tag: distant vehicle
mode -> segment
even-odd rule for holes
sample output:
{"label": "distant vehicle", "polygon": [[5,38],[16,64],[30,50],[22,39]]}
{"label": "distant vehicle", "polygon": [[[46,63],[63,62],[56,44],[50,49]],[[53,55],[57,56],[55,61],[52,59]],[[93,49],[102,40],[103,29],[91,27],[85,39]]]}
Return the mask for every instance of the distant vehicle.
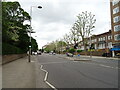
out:
{"label": "distant vehicle", "polygon": [[52,55],[51,51],[49,54],[50,55]]}
{"label": "distant vehicle", "polygon": [[53,55],[56,55],[56,53],[53,53]]}
{"label": "distant vehicle", "polygon": [[40,51],[38,51],[37,54],[40,55],[43,53]]}
{"label": "distant vehicle", "polygon": [[56,55],[56,53],[52,51],[48,54],[51,55]]}
{"label": "distant vehicle", "polygon": [[73,54],[71,53],[66,53],[67,56],[72,57],[73,57]]}
{"label": "distant vehicle", "polygon": [[37,55],[37,52],[34,52],[34,55]]}
{"label": "distant vehicle", "polygon": [[44,53],[47,53],[47,51],[44,51]]}
{"label": "distant vehicle", "polygon": [[32,52],[32,55],[37,55],[37,52]]}
{"label": "distant vehicle", "polygon": [[115,57],[120,58],[120,53],[117,53]]}

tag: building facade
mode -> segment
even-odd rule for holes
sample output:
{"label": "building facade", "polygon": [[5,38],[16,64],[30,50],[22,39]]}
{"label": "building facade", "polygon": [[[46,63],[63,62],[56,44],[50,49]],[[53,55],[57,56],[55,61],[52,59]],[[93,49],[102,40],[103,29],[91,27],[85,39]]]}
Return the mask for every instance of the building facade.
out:
{"label": "building facade", "polygon": [[113,48],[111,50],[113,54],[114,57],[117,53],[120,53],[120,0],[111,0],[110,3],[111,19],[111,23],[112,35],[112,39],[113,37],[112,42]]}
{"label": "building facade", "polygon": [[[86,43],[87,47],[87,50],[92,49],[94,49],[96,51],[103,51],[103,53],[107,52],[105,53],[110,53],[110,49],[112,49],[112,43],[113,39],[112,36],[112,32],[110,29],[109,31],[101,34],[95,35],[90,36],[92,37],[87,38],[87,45]],[[79,45],[79,49],[84,50],[84,47],[82,41]]]}

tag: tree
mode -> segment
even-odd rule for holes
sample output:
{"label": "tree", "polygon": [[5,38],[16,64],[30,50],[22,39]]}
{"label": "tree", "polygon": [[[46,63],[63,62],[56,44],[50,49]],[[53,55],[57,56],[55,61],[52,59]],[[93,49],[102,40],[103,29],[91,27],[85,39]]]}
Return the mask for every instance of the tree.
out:
{"label": "tree", "polygon": [[71,48],[67,51],[70,53],[74,54],[75,50],[74,48]]}
{"label": "tree", "polygon": [[65,34],[63,38],[63,41],[67,44],[65,45],[70,46],[72,43],[72,36],[70,32],[68,33],[70,34]]}
{"label": "tree", "polygon": [[73,29],[75,28],[73,26],[72,29],[69,31],[71,31],[70,34],[71,41],[74,46],[78,46],[78,44],[81,40],[81,39],[78,34],[77,30]]}
{"label": "tree", "polygon": [[46,50],[49,54],[50,51],[54,51],[56,48],[55,42],[53,41],[47,45],[45,49],[45,52]]}
{"label": "tree", "polygon": [[8,44],[8,42],[12,44],[17,41],[18,41],[19,36],[18,33],[20,33],[21,30],[26,30],[26,29],[22,27],[24,27],[23,22],[26,20],[30,20],[30,18],[29,14],[22,9],[19,3],[20,2],[2,2],[2,16],[5,16],[3,17],[2,18],[2,23],[3,27],[2,25],[3,29],[2,28],[3,36],[3,42],[7,42]]}
{"label": "tree", "polygon": [[88,38],[93,30],[94,27],[95,29],[94,23],[95,25],[96,19],[94,19],[95,15],[92,15],[91,12],[89,14],[86,10],[86,12],[83,12],[77,16],[77,20],[74,24],[72,28],[76,33],[77,31],[77,36],[79,36],[82,40],[84,47],[85,52],[86,50],[87,39],[85,38]]}
{"label": "tree", "polygon": [[[29,47],[29,41],[28,30],[30,29],[30,25],[25,24],[24,26],[24,22],[27,20],[30,21],[30,17],[31,18],[29,14],[21,8],[21,4],[20,6],[19,2],[2,2],[2,17],[3,15],[2,20],[2,39],[3,43],[7,43],[11,45],[15,46],[21,49],[25,52],[27,52]],[[37,44],[36,39],[35,41],[34,38],[32,43],[34,47],[33,46],[33,50],[35,49],[36,51],[35,46],[37,49]]]}
{"label": "tree", "polygon": [[66,46],[66,44],[61,38],[61,40],[57,42],[57,48],[59,51],[60,53],[60,51],[63,52]]}
{"label": "tree", "polygon": [[38,46],[36,40],[33,38],[31,38],[31,47],[32,45],[31,51],[37,52],[36,51],[38,50]]}

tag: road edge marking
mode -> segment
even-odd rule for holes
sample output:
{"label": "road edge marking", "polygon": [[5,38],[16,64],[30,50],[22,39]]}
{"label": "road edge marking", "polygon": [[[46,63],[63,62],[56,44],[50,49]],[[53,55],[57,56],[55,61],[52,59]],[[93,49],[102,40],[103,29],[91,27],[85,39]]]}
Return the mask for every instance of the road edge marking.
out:
{"label": "road edge marking", "polygon": [[47,71],[43,69],[43,64],[42,66],[41,64],[40,69],[46,73],[44,78],[44,82],[53,89],[56,90],[57,90],[54,86],[47,81],[48,73]]}

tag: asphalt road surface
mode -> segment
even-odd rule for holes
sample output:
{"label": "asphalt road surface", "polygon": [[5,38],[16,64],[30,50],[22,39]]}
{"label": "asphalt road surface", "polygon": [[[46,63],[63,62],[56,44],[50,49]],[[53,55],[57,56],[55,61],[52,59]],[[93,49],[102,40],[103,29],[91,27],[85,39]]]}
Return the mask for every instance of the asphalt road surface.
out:
{"label": "asphalt road surface", "polygon": [[[52,85],[57,88],[118,88],[118,61],[116,60],[112,60],[100,58],[92,58],[91,61],[77,61],[69,60],[65,58],[63,58],[58,55],[54,55],[42,54],[43,55],[39,55],[38,58],[40,65],[43,65],[43,69],[47,71],[48,73],[47,81]],[[80,58],[83,59],[85,59],[85,57]],[[89,58],[87,57],[86,57],[87,59]]]}

